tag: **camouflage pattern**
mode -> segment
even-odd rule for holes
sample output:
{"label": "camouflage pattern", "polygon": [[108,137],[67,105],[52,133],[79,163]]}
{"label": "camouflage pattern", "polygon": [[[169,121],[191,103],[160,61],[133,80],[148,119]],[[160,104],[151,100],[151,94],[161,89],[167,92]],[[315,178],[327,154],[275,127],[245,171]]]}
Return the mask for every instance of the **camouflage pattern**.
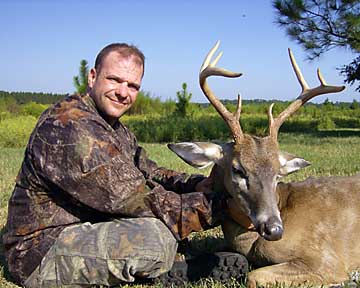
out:
{"label": "camouflage pattern", "polygon": [[47,253],[39,266],[31,275],[25,283],[26,287],[31,288],[52,287],[66,285],[66,287],[82,287],[96,284],[110,286],[127,282],[133,282],[136,276],[148,278],[154,278],[167,271],[171,268],[176,252],[177,242],[167,227],[159,220],[155,218],[132,218],[94,224],[87,223],[74,225],[66,228],[61,232],[55,243]]}
{"label": "camouflage pattern", "polygon": [[186,237],[190,232],[218,225],[209,195],[195,191],[195,186],[204,176],[184,174],[157,167],[156,163],[147,158],[145,151],[138,145],[134,135],[119,121],[113,128],[99,114],[92,99],[88,96],[73,95],[66,98],[44,112],[31,135],[13,193],[9,201],[7,231],[3,238],[9,270],[18,283],[23,283],[38,265],[65,227],[85,222],[96,223],[108,221],[115,218],[155,217],[163,221],[178,240]]}

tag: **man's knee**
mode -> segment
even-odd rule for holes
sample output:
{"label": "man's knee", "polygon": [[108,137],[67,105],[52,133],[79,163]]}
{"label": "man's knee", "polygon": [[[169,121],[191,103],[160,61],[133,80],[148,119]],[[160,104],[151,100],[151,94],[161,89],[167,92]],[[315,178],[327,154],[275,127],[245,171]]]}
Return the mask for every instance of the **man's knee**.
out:
{"label": "man's knee", "polygon": [[112,258],[120,258],[143,259],[148,258],[162,264],[162,270],[165,272],[171,268],[174,260],[177,248],[177,242],[176,240],[168,228],[159,220],[155,218],[134,218],[132,219],[122,219],[113,221],[112,227],[110,227],[109,239],[110,239],[109,247],[116,247],[119,249],[111,249],[110,254]]}
{"label": "man's knee", "polygon": [[131,219],[120,219],[109,222],[92,224],[86,223],[69,227],[63,230],[49,253],[44,258],[40,267],[40,277],[42,283],[59,283],[67,285],[75,283],[113,285],[122,281],[133,282],[136,276],[152,278],[170,270],[173,263],[177,248],[177,242],[170,231],[160,220],[153,218],[133,218]]}

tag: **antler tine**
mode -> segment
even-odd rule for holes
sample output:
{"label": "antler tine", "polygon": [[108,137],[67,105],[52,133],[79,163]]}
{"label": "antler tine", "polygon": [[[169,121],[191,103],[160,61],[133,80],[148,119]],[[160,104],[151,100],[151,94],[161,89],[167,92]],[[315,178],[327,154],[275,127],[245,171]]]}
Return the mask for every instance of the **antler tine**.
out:
{"label": "antler tine", "polygon": [[281,126],[285,120],[296,112],[300,107],[313,98],[320,95],[331,93],[337,93],[343,91],[345,88],[345,86],[337,86],[327,85],[319,69],[317,69],[317,73],[320,84],[319,86],[310,89],[302,74],[300,69],[297,64],[294,56],[290,48],[288,50],[291,62],[293,68],[299,83],[301,84],[302,91],[298,97],[283,111],[274,119],[272,115],[272,111],[273,103],[269,108],[268,117],[269,115],[269,122],[270,136],[277,138],[278,131]]}
{"label": "antler tine", "polygon": [[224,105],[219,101],[215,95],[211,90],[206,81],[207,77],[212,76],[220,76],[233,78],[235,77],[239,77],[243,74],[234,72],[221,68],[215,67],[222,55],[222,52],[219,53],[211,63],[212,58],[219,46],[220,42],[221,41],[217,41],[213,48],[209,52],[205,58],[200,70],[199,78],[200,86],[203,92],[213,106],[222,117],[229,127],[236,143],[243,135],[239,121],[241,112],[241,98],[239,94],[238,97],[237,109],[234,114],[228,111]]}

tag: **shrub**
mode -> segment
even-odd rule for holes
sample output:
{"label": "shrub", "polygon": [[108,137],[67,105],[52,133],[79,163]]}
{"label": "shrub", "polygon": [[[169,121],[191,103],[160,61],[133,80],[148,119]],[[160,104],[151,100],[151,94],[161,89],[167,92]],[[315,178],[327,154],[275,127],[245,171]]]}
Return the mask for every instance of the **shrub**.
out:
{"label": "shrub", "polygon": [[23,115],[27,115],[32,116],[36,118],[40,118],[39,117],[43,112],[44,110],[48,108],[48,105],[36,103],[34,102],[29,102],[25,104],[20,106],[21,108],[21,114]]}
{"label": "shrub", "polygon": [[338,128],[360,128],[360,118],[346,117],[333,117],[333,120]]}
{"label": "shrub", "polygon": [[37,122],[37,118],[30,116],[18,116],[20,117],[6,119],[0,122],[0,147],[6,147],[10,148],[11,147],[16,148],[25,147],[28,141],[29,137]]}
{"label": "shrub", "polygon": [[334,122],[330,117],[326,116],[321,118],[320,119],[318,125],[317,124],[317,129],[320,130],[329,130],[337,128]]}

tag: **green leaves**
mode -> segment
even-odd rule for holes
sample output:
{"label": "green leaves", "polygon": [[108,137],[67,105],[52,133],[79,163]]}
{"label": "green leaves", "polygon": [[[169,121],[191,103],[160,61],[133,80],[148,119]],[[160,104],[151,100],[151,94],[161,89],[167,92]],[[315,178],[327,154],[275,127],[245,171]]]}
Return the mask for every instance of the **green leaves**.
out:
{"label": "green leaves", "polygon": [[178,103],[177,101],[176,106],[175,113],[180,116],[183,117],[187,116],[189,108],[190,101],[192,96],[192,93],[188,93],[187,88],[187,84],[183,82],[182,87],[183,91],[179,91],[175,94],[177,94]]}
{"label": "green leaves", "polygon": [[[349,50],[355,53],[360,53],[360,0],[341,0],[337,1],[323,0],[276,0],[272,2],[277,14],[276,22],[281,26],[285,28],[288,36],[302,46],[307,52],[307,56],[309,60],[313,60],[322,54],[336,47],[341,47]],[[360,80],[359,72],[360,64],[357,57],[352,63],[341,68],[341,74],[345,77],[345,81],[351,85]],[[355,90],[360,91],[360,86]]]}
{"label": "green leaves", "polygon": [[73,78],[73,82],[76,89],[76,91],[75,92],[79,94],[85,94],[87,89],[87,84],[88,74],[89,70],[87,64],[89,63],[84,59],[80,61],[79,74],[78,76],[74,76]]}

